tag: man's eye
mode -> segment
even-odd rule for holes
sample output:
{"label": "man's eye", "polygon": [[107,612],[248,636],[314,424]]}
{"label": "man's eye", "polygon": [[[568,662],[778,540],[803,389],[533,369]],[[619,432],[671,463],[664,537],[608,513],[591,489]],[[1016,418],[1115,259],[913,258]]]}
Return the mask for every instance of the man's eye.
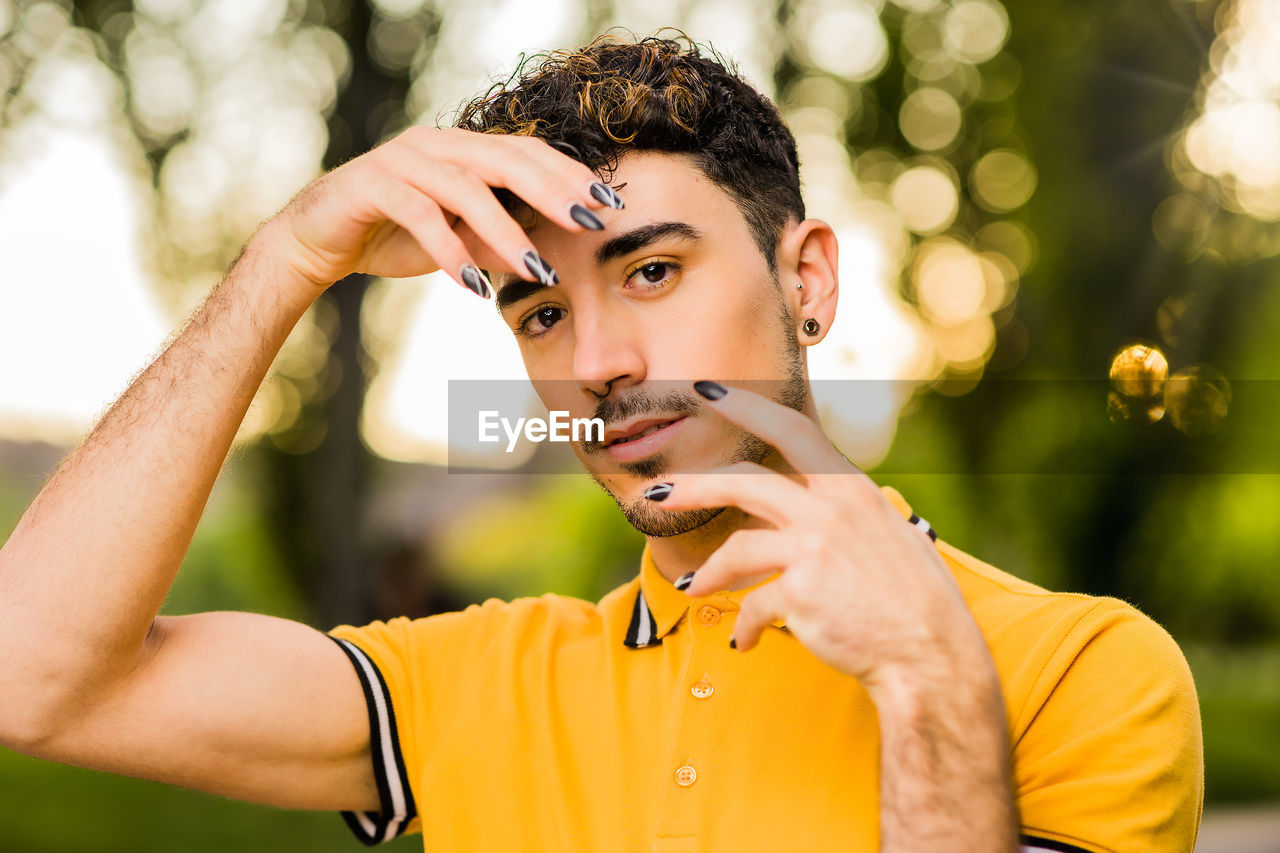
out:
{"label": "man's eye", "polygon": [[674,273],[676,268],[674,264],[667,262],[652,262],[637,268],[631,275],[628,280],[643,288],[652,289],[663,286]]}
{"label": "man's eye", "polygon": [[557,322],[562,318],[563,309],[553,306],[545,306],[534,311],[523,320],[518,333],[531,337],[537,337],[546,332]]}

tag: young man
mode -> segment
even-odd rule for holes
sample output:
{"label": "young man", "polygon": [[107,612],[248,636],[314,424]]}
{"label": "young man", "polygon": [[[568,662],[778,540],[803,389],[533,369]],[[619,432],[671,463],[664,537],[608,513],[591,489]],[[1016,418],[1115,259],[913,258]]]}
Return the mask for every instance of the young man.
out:
{"label": "young man", "polygon": [[[893,490],[879,490],[822,435],[807,381],[805,348],[821,339],[836,313],[836,240],[827,224],[803,217],[794,142],[770,103],[718,63],[670,41],[606,42],[562,55],[466,108],[457,130],[414,129],[317,180],[253,237],[221,286],[46,485],[0,553],[0,742],[33,755],[286,807],[340,810],[367,843],[420,829],[430,850],[736,850],[1191,850],[1202,805],[1202,753],[1195,690],[1180,651],[1164,631],[1122,601],[1048,593],[945,545]],[[491,293],[480,267],[496,273],[497,302],[547,408],[606,420],[605,438],[574,445],[583,464],[648,540],[638,577],[595,604],[554,596],[473,606],[464,612],[319,632],[295,623],[242,612],[156,617],[244,412],[284,338],[319,292],[351,272],[413,276],[440,268],[484,297]]]}

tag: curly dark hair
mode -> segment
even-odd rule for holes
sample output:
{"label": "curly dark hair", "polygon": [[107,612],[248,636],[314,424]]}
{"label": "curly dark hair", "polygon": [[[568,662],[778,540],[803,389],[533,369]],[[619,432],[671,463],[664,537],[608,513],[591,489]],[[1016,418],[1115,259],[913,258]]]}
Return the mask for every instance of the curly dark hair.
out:
{"label": "curly dark hair", "polygon": [[[682,32],[677,39],[651,37],[627,42],[614,35],[604,35],[577,51],[559,50],[524,58],[512,76],[461,108],[454,125],[478,132],[536,136],[548,142],[604,176],[613,172],[621,155],[632,149],[687,153],[710,180],[727,191],[736,203],[771,269],[776,268],[775,245],[789,217],[804,220],[795,140],[773,104],[743,79],[733,65],[708,46],[706,55]],[[498,193],[510,208],[516,201],[508,194]]]}

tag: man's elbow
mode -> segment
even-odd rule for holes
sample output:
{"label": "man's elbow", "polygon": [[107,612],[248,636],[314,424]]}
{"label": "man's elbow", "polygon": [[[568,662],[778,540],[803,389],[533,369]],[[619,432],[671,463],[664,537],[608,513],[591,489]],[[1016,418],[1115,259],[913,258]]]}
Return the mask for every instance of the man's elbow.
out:
{"label": "man's elbow", "polygon": [[45,757],[51,752],[61,733],[67,730],[71,724],[68,720],[67,702],[57,700],[53,691],[36,687],[28,683],[15,689],[0,688],[5,698],[0,705],[0,745],[10,750],[35,757]]}
{"label": "man's elbow", "polygon": [[67,740],[84,728],[86,721],[111,693],[124,683],[128,667],[112,666],[105,658],[84,656],[74,667],[53,665],[48,660],[26,667],[10,667],[0,677],[0,746],[35,757],[56,760]]}

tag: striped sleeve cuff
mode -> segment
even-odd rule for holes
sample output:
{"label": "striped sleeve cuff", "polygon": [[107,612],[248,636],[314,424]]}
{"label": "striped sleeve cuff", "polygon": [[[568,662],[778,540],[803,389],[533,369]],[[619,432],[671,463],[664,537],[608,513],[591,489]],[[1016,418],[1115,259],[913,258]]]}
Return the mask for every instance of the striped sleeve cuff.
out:
{"label": "striped sleeve cuff", "polygon": [[374,662],[362,649],[347,640],[331,637],[341,647],[353,664],[365,695],[370,723],[370,750],[381,807],[379,812],[343,812],[342,816],[355,835],[363,844],[370,846],[391,840],[402,834],[417,814],[399,741],[394,712],[386,683]]}
{"label": "striped sleeve cuff", "polygon": [[1020,853],[1090,853],[1090,851],[1069,843],[1023,834],[1020,838]]}

